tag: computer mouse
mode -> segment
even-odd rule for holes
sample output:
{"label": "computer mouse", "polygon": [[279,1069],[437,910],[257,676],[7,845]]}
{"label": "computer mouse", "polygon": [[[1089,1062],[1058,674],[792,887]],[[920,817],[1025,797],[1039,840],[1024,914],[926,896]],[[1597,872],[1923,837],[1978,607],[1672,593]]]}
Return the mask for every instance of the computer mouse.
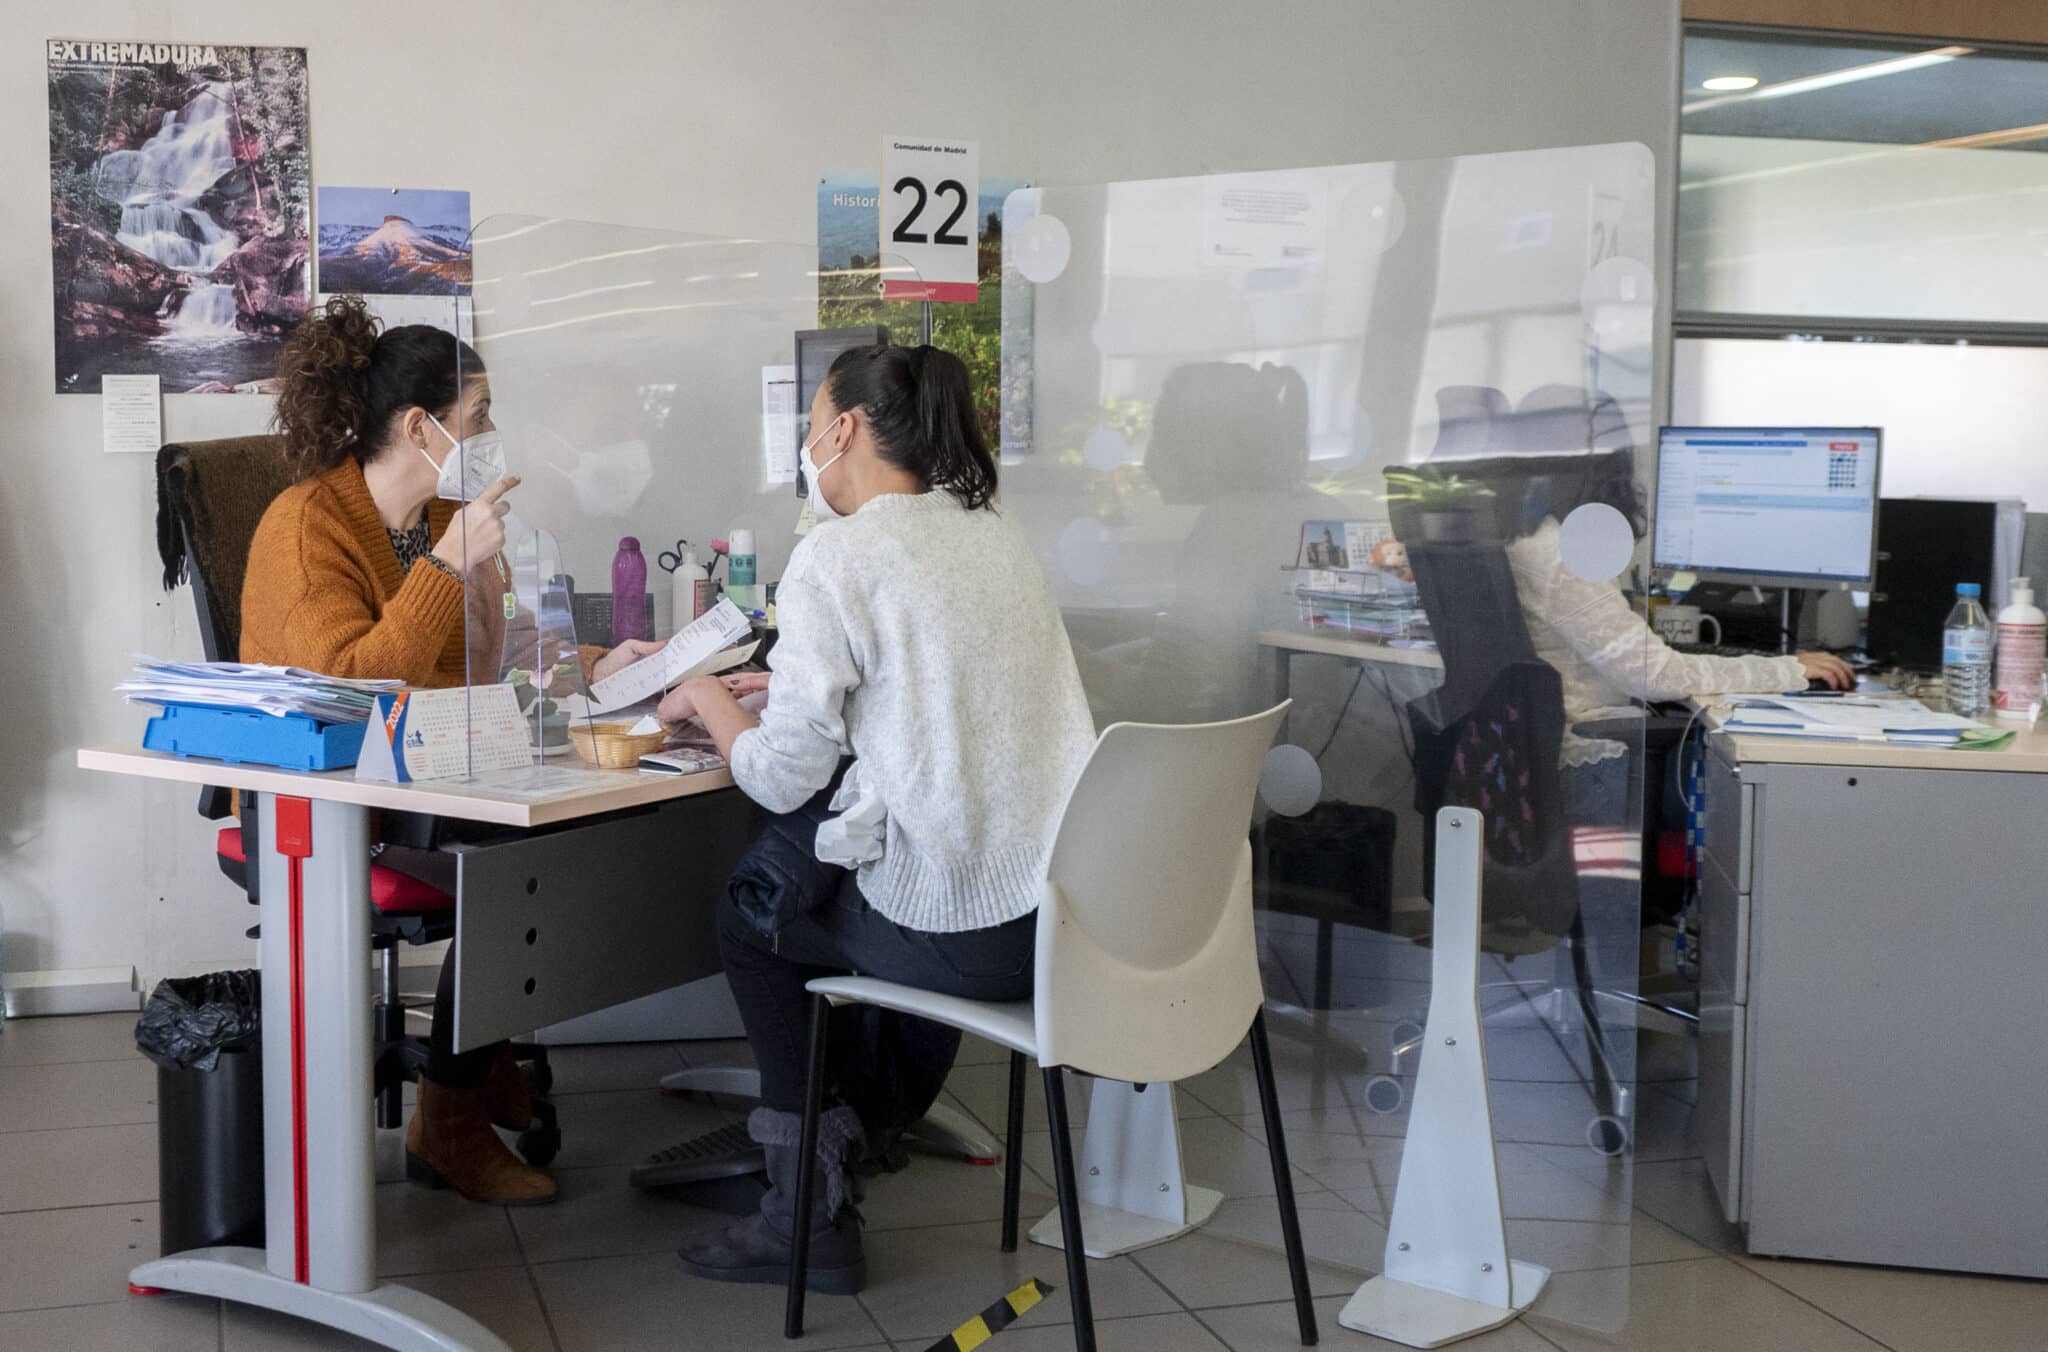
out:
{"label": "computer mouse", "polygon": [[1806,688],[1810,692],[1827,692],[1837,690],[1826,679],[1819,677],[1811,677],[1808,682]]}

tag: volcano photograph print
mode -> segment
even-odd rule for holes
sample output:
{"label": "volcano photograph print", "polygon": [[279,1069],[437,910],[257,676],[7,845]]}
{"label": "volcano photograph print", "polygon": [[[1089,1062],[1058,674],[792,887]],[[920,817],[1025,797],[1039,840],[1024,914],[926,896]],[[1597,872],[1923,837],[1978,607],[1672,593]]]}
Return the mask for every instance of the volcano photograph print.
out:
{"label": "volcano photograph print", "polygon": [[470,201],[468,192],[321,186],[316,191],[319,247],[319,290],[324,293],[351,292],[392,295],[454,295],[466,292],[470,277]]}
{"label": "volcano photograph print", "polygon": [[165,392],[255,392],[271,383],[282,338],[306,312],[311,282],[306,55],[304,49],[187,44],[53,40],[47,43],[56,391],[97,395],[104,372],[158,374]]}

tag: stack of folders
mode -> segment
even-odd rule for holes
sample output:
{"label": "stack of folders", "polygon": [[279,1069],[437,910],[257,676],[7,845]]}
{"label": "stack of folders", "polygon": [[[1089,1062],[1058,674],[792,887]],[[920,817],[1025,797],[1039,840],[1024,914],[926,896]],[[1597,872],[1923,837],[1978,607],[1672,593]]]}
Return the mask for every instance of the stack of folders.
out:
{"label": "stack of folders", "polygon": [[1931,709],[1917,700],[1846,695],[1790,694],[1779,696],[1726,696],[1729,712],[1722,729],[1732,733],[1830,740],[1955,747],[1997,737],[2000,733],[1968,718]]}
{"label": "stack of folders", "polygon": [[115,688],[131,702],[144,702],[167,706],[199,706],[279,716],[299,715],[324,723],[363,723],[369,718],[378,694],[402,688],[403,681],[341,679],[295,668],[227,662],[174,663],[138,656],[134,664],[135,677]]}

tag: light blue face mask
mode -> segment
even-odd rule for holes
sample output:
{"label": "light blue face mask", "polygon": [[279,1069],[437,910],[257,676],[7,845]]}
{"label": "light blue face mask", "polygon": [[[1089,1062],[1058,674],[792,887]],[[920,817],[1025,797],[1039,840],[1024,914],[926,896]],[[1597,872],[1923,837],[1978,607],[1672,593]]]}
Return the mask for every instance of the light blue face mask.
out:
{"label": "light blue face mask", "polygon": [[[437,465],[437,496],[442,499],[460,502],[472,501],[508,474],[501,436],[496,430],[480,432],[458,442],[429,412],[428,419],[451,444],[448,453]],[[433,459],[424,448],[415,447],[417,451],[433,465]]]}

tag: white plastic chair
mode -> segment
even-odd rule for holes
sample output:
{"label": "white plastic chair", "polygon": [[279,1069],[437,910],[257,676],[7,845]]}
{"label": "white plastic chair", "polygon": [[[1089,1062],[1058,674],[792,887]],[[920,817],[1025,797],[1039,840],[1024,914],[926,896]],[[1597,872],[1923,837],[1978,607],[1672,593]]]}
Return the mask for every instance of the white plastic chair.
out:
{"label": "white plastic chair", "polygon": [[[1302,1344],[1313,1345],[1317,1334],[1264,1021],[1253,912],[1250,818],[1262,761],[1288,708],[1285,703],[1264,713],[1230,722],[1181,726],[1119,723],[1104,731],[1069,796],[1053,842],[1037,923],[1034,999],[1008,1004],[977,1002],[860,976],[815,980],[809,1074],[795,1215],[810,1216],[830,1010],[841,1003],[869,1004],[931,1019],[984,1037],[1011,1050],[1002,1251],[1017,1247],[1025,1057],[1040,1061],[1051,1128],[1062,1235],[1077,1349],[1089,1352],[1096,1346],[1063,1077],[1067,1069],[1140,1085],[1171,1083],[1218,1065],[1249,1032]],[[785,1336],[801,1337],[810,1227],[796,1225],[787,1295]]]}

